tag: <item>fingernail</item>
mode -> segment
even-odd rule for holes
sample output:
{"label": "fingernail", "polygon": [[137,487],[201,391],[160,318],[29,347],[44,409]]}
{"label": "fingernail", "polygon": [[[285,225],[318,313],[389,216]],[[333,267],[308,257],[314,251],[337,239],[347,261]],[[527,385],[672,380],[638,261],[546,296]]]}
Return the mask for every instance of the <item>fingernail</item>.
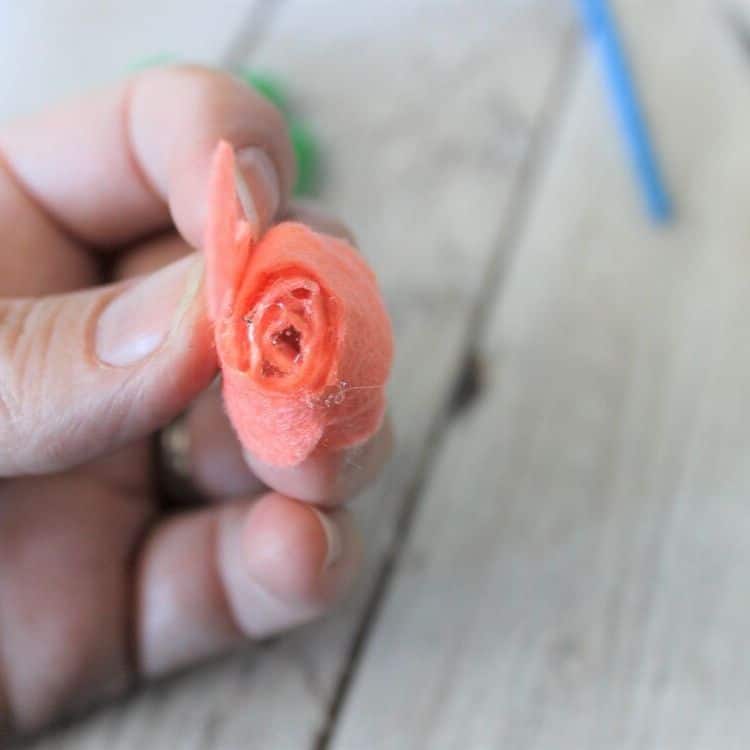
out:
{"label": "fingernail", "polygon": [[321,570],[326,570],[333,566],[341,557],[343,547],[342,542],[341,533],[335,520],[321,511],[313,508],[312,510],[317,517],[323,529],[325,535],[327,546],[327,553]]}
{"label": "fingernail", "polygon": [[171,330],[179,321],[195,297],[200,285],[202,273],[202,258],[193,255],[168,266],[129,286],[106,306],[98,320],[95,337],[95,347],[98,358],[106,364],[117,366],[128,366],[140,361],[154,352],[162,345]]}
{"label": "fingernail", "polygon": [[268,154],[259,147],[252,146],[238,150],[236,154],[237,174],[237,190],[239,198],[249,222],[258,227],[259,231],[263,231],[269,226],[278,210],[280,202],[280,191],[278,174],[274,165]]}

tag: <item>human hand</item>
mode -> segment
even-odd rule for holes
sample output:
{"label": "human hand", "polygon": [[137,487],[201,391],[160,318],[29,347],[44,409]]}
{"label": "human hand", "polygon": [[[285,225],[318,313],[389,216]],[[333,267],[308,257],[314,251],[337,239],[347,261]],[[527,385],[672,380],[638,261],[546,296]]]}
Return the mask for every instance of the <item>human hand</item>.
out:
{"label": "human hand", "polygon": [[[31,731],[129,687],[138,679],[160,675],[229,648],[248,638],[264,637],[309,620],[325,611],[352,581],[360,560],[356,533],[342,504],[373,476],[387,454],[390,438],[387,426],[367,445],[339,455],[319,449],[300,466],[278,469],[243,454],[222,411],[218,389],[210,386],[218,367],[203,302],[201,246],[210,155],[221,137],[233,144],[262,225],[291,210],[286,202],[293,179],[293,159],[282,118],[268,103],[228,75],[197,68],[179,67],[151,71],[86,99],[0,130],[0,549],[0,730]],[[206,499],[205,507],[167,515],[160,506],[150,436],[184,411],[190,475]],[[346,230],[305,208],[294,216],[332,234]]]}

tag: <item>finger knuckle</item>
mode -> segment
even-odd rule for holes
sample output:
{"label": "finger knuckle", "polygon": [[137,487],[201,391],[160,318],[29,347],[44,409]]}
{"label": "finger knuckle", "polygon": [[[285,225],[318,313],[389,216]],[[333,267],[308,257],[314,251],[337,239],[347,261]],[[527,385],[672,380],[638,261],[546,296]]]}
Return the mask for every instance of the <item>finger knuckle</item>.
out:
{"label": "finger knuckle", "polygon": [[21,396],[21,384],[24,372],[28,370],[28,348],[26,331],[30,315],[30,305],[23,303],[3,305],[0,309],[0,431],[13,431],[15,425],[23,418],[23,400]]}
{"label": "finger knuckle", "polygon": [[0,475],[14,469],[20,472],[25,467],[16,465],[15,457],[20,440],[24,445],[24,454],[29,452],[29,447],[39,436],[39,410],[43,402],[43,385],[45,378],[40,375],[47,370],[47,360],[50,344],[54,336],[56,316],[54,310],[47,309],[53,302],[35,302],[28,299],[0,305]]}

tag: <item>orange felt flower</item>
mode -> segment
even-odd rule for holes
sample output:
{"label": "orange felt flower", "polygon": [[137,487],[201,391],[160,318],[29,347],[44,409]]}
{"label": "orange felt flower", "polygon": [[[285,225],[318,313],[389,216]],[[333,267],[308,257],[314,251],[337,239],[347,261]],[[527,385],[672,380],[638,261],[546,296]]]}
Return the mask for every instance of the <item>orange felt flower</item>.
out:
{"label": "orange felt flower", "polygon": [[246,218],[237,196],[234,153],[230,145],[222,141],[217,148],[213,160],[206,241],[208,310],[215,327],[215,339],[223,375],[223,390],[226,409],[243,446],[260,459],[279,466],[294,465],[304,460],[319,444],[338,450],[364,441],[376,432],[382,421],[385,403],[384,388],[391,367],[393,348],[391,325],[371,269],[346,241],[317,233],[300,223],[284,222],[272,228],[256,243],[256,229]]}

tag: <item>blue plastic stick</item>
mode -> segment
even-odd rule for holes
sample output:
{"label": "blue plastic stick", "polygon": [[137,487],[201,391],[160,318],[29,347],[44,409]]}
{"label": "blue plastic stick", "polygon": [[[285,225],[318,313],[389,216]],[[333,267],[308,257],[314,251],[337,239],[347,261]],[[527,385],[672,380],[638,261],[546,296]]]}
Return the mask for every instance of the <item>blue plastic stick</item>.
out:
{"label": "blue plastic stick", "polygon": [[645,118],[640,106],[613,15],[609,10],[607,0],[576,0],[591,38],[597,47],[607,83],[617,114],[623,136],[627,144],[649,213],[655,222],[666,223],[672,218],[673,208],[663,180],[649,134]]}

